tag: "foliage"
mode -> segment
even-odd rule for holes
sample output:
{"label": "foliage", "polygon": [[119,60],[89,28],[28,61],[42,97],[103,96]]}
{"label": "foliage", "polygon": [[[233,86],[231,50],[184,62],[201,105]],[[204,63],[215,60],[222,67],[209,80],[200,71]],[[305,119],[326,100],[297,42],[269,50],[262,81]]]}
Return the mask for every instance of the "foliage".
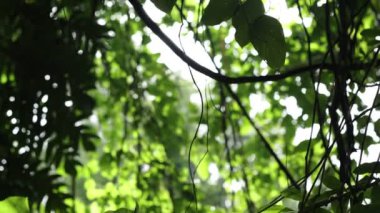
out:
{"label": "foliage", "polygon": [[[380,192],[379,178],[380,166],[375,148],[380,138],[379,105],[379,68],[380,6],[377,0],[354,1],[336,0],[287,0],[287,10],[297,14],[296,19],[287,22],[271,14],[271,1],[241,0],[178,1],[172,0],[120,1],[82,0],[7,0],[0,2],[0,192],[1,205],[11,209],[17,199],[34,211],[114,212],[298,212],[370,212],[378,209]],[[197,79],[191,83],[162,64],[160,55],[150,49],[152,32],[189,66],[191,73],[199,72],[215,80],[201,88]],[[198,63],[200,58],[190,58],[185,50],[166,36],[164,29],[180,25],[179,39],[190,36],[207,52],[214,67],[210,69]],[[157,11],[144,9],[143,5],[153,5],[164,12],[162,19],[156,19]],[[377,161],[365,162],[365,154],[375,155]],[[297,131],[307,133],[307,138],[300,139]],[[15,211],[25,211],[27,207],[19,205]],[[191,101],[194,97],[200,97],[201,103]]]}

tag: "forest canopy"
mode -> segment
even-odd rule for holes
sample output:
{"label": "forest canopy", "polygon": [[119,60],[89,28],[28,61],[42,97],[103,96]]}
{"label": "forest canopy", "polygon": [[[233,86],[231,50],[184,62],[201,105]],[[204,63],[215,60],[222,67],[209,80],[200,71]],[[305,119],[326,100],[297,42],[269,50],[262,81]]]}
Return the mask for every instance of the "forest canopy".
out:
{"label": "forest canopy", "polygon": [[0,8],[0,210],[8,212],[337,212],[376,212],[380,207],[380,100],[380,1],[376,0],[130,0],[1,0]]}

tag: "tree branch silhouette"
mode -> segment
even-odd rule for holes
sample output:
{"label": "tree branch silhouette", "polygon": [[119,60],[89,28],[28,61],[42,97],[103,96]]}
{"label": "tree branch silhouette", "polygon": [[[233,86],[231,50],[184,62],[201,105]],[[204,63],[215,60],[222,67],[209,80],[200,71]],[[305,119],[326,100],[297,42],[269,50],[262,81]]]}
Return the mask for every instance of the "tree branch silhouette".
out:
{"label": "tree branch silhouette", "polygon": [[282,80],[288,77],[293,76],[299,75],[306,72],[313,71],[320,69],[331,69],[330,64],[317,64],[309,66],[306,66],[295,68],[280,74],[267,75],[263,76],[250,76],[232,77],[217,73],[209,69],[198,63],[193,59],[186,54],[165,34],[155,22],[151,19],[138,1],[139,0],[129,0],[138,15],[146,25],[155,34],[181,59],[194,69],[199,72],[217,81],[229,84],[253,83],[258,82],[277,81]]}

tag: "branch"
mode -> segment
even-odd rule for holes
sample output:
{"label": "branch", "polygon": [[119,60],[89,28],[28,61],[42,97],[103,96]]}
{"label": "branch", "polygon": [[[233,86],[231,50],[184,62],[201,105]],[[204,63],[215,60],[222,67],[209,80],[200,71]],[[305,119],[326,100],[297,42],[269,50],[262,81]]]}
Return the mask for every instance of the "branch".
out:
{"label": "branch", "polygon": [[239,97],[232,90],[230,86],[225,84],[225,86],[227,90],[230,94],[232,98],[236,101],[241,110],[244,115],[248,120],[257,133],[263,143],[265,147],[278,164],[281,170],[285,173],[286,177],[290,180],[291,184],[297,189],[301,189],[297,183],[290,172],[287,168],[281,161],[277,155],[272,148],[270,144],[256,124],[251,118],[241,102]]}
{"label": "branch", "polygon": [[258,82],[277,81],[282,80],[288,77],[293,76],[299,75],[306,72],[313,71],[318,69],[331,68],[329,65],[315,64],[315,65],[296,68],[285,72],[281,74],[268,75],[264,76],[251,76],[231,77],[217,73],[201,65],[191,58],[180,49],[167,35],[163,33],[159,26],[149,17],[138,0],[129,0],[138,15],[147,26],[149,28],[180,58],[185,62],[191,67],[197,71],[217,81],[229,84],[250,83]]}
{"label": "branch", "polygon": [[[325,206],[331,203],[336,200],[341,199],[345,197],[350,197],[352,194],[351,190],[341,194],[342,195],[337,194],[334,196],[332,196],[327,199],[316,202],[312,204],[305,209],[305,212],[309,212],[323,206]],[[380,179],[376,179],[375,181],[365,186],[358,186],[354,189],[355,191],[355,193],[363,191],[376,185],[380,183]]]}

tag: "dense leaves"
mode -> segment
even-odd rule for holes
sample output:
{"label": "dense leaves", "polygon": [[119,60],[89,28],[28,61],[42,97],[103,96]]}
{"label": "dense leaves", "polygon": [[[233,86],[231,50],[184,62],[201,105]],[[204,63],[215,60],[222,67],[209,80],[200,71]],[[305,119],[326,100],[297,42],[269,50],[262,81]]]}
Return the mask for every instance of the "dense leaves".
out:
{"label": "dense leaves", "polygon": [[[91,114],[94,106],[94,100],[86,93],[95,87],[95,79],[91,70],[95,51],[102,47],[100,39],[105,36],[105,28],[95,23],[90,11],[96,9],[98,2],[86,1],[79,3],[68,2],[54,3],[57,10],[51,12],[52,2],[48,1],[29,2],[25,1],[5,1],[2,8],[8,8],[2,12],[0,35],[1,39],[0,46],[1,51],[0,70],[2,94],[0,107],[1,115],[1,152],[0,157],[3,163],[0,175],[1,199],[14,195],[28,195],[31,200],[39,204],[47,194],[46,210],[65,208],[63,200],[70,195],[62,191],[58,191],[59,183],[56,169],[64,164],[66,172],[75,177],[81,134],[85,131],[89,131],[89,127],[79,122]],[[86,139],[86,144],[94,143],[93,139]]]}
{"label": "dense leaves", "polygon": [[[379,207],[379,166],[378,146],[380,134],[379,109],[379,1],[303,1],[217,0],[202,1],[152,0],[143,1],[77,0],[2,0],[0,6],[0,208],[4,211],[69,212],[362,212],[375,212]],[[198,75],[206,67],[222,79],[244,79],[245,84],[231,84],[204,79]],[[189,66],[180,63],[170,50],[160,46],[160,40],[173,39],[170,46],[181,59],[188,57],[194,80],[187,76]],[[164,37],[160,34],[152,37],[152,31],[171,35]]]}

